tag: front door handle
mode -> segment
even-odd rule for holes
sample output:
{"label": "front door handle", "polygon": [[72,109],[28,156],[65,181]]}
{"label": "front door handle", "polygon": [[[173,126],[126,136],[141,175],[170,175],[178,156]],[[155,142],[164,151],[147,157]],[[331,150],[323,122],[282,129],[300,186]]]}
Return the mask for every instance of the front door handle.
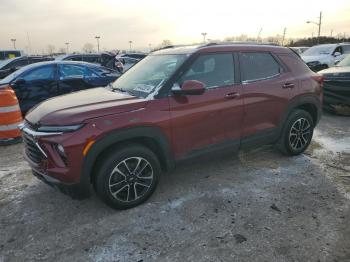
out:
{"label": "front door handle", "polygon": [[281,87],[286,88],[293,88],[296,86],[292,83],[286,83]]}
{"label": "front door handle", "polygon": [[234,99],[240,97],[240,94],[236,92],[232,92],[234,93],[230,93],[226,94],[225,98],[228,99]]}

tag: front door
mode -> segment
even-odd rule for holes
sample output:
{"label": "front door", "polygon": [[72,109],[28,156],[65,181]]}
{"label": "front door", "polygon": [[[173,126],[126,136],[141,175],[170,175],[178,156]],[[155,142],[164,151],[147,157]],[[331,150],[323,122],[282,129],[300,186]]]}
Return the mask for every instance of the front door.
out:
{"label": "front door", "polygon": [[56,65],[46,65],[32,70],[19,76],[18,79],[21,79],[21,81],[14,81],[13,88],[19,101],[20,106],[22,113],[26,113],[26,112],[37,104],[47,99],[58,95],[57,90]]}
{"label": "front door", "polygon": [[172,131],[172,140],[175,156],[177,159],[186,157],[204,150],[218,149],[222,146],[232,145],[238,149],[240,137],[240,129],[243,115],[241,94],[241,85],[235,85],[234,60],[232,53],[214,53],[212,54],[204,54],[197,57],[189,68],[180,78],[175,84],[180,86],[187,80],[196,80],[202,82],[206,85],[206,90],[204,94],[200,95],[177,95],[173,94],[169,97]]}

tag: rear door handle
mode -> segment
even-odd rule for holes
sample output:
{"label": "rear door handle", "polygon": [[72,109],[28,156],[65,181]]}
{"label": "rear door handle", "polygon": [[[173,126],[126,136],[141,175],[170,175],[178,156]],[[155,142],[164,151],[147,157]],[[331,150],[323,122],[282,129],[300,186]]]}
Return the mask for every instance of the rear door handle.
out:
{"label": "rear door handle", "polygon": [[281,87],[286,88],[293,88],[296,86],[292,83],[286,83]]}
{"label": "rear door handle", "polygon": [[236,92],[232,92],[234,93],[230,93],[226,94],[225,98],[228,99],[234,99],[240,97],[240,94]]}

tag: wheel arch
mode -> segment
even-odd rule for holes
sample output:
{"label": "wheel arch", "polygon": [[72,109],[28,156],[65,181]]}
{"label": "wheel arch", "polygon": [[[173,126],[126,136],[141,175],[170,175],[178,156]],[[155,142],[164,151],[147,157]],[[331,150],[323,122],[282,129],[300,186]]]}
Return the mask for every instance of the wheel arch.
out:
{"label": "wheel arch", "polygon": [[81,178],[81,182],[90,184],[94,179],[98,165],[105,155],[117,147],[129,144],[140,144],[150,149],[158,158],[160,162],[162,170],[167,171],[173,169],[175,164],[171,150],[171,148],[167,138],[159,128],[146,126],[144,127],[136,127],[119,130],[110,133],[99,139],[92,145],[84,159],[82,169]]}
{"label": "wheel arch", "polygon": [[301,109],[307,111],[311,116],[314,122],[315,127],[316,126],[320,119],[322,114],[322,104],[318,96],[313,95],[309,95],[307,96],[297,97],[290,101],[290,102],[281,119],[279,127],[279,136],[281,136],[283,130],[284,124],[292,112],[297,109]]}

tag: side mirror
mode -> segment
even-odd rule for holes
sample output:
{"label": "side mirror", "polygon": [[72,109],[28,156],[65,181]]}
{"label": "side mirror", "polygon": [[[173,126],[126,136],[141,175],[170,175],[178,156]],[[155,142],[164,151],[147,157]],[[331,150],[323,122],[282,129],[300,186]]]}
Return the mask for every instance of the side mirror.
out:
{"label": "side mirror", "polygon": [[172,89],[172,91],[174,94],[183,95],[200,95],[204,93],[205,91],[205,87],[206,87],[204,83],[196,80],[186,80],[182,85],[180,89],[179,85],[174,85]]}
{"label": "side mirror", "polygon": [[335,52],[334,55],[334,57],[340,56],[342,54],[339,52]]}
{"label": "side mirror", "polygon": [[14,80],[11,84],[15,86],[17,86],[22,85],[26,83],[25,79],[21,78],[18,78]]}

